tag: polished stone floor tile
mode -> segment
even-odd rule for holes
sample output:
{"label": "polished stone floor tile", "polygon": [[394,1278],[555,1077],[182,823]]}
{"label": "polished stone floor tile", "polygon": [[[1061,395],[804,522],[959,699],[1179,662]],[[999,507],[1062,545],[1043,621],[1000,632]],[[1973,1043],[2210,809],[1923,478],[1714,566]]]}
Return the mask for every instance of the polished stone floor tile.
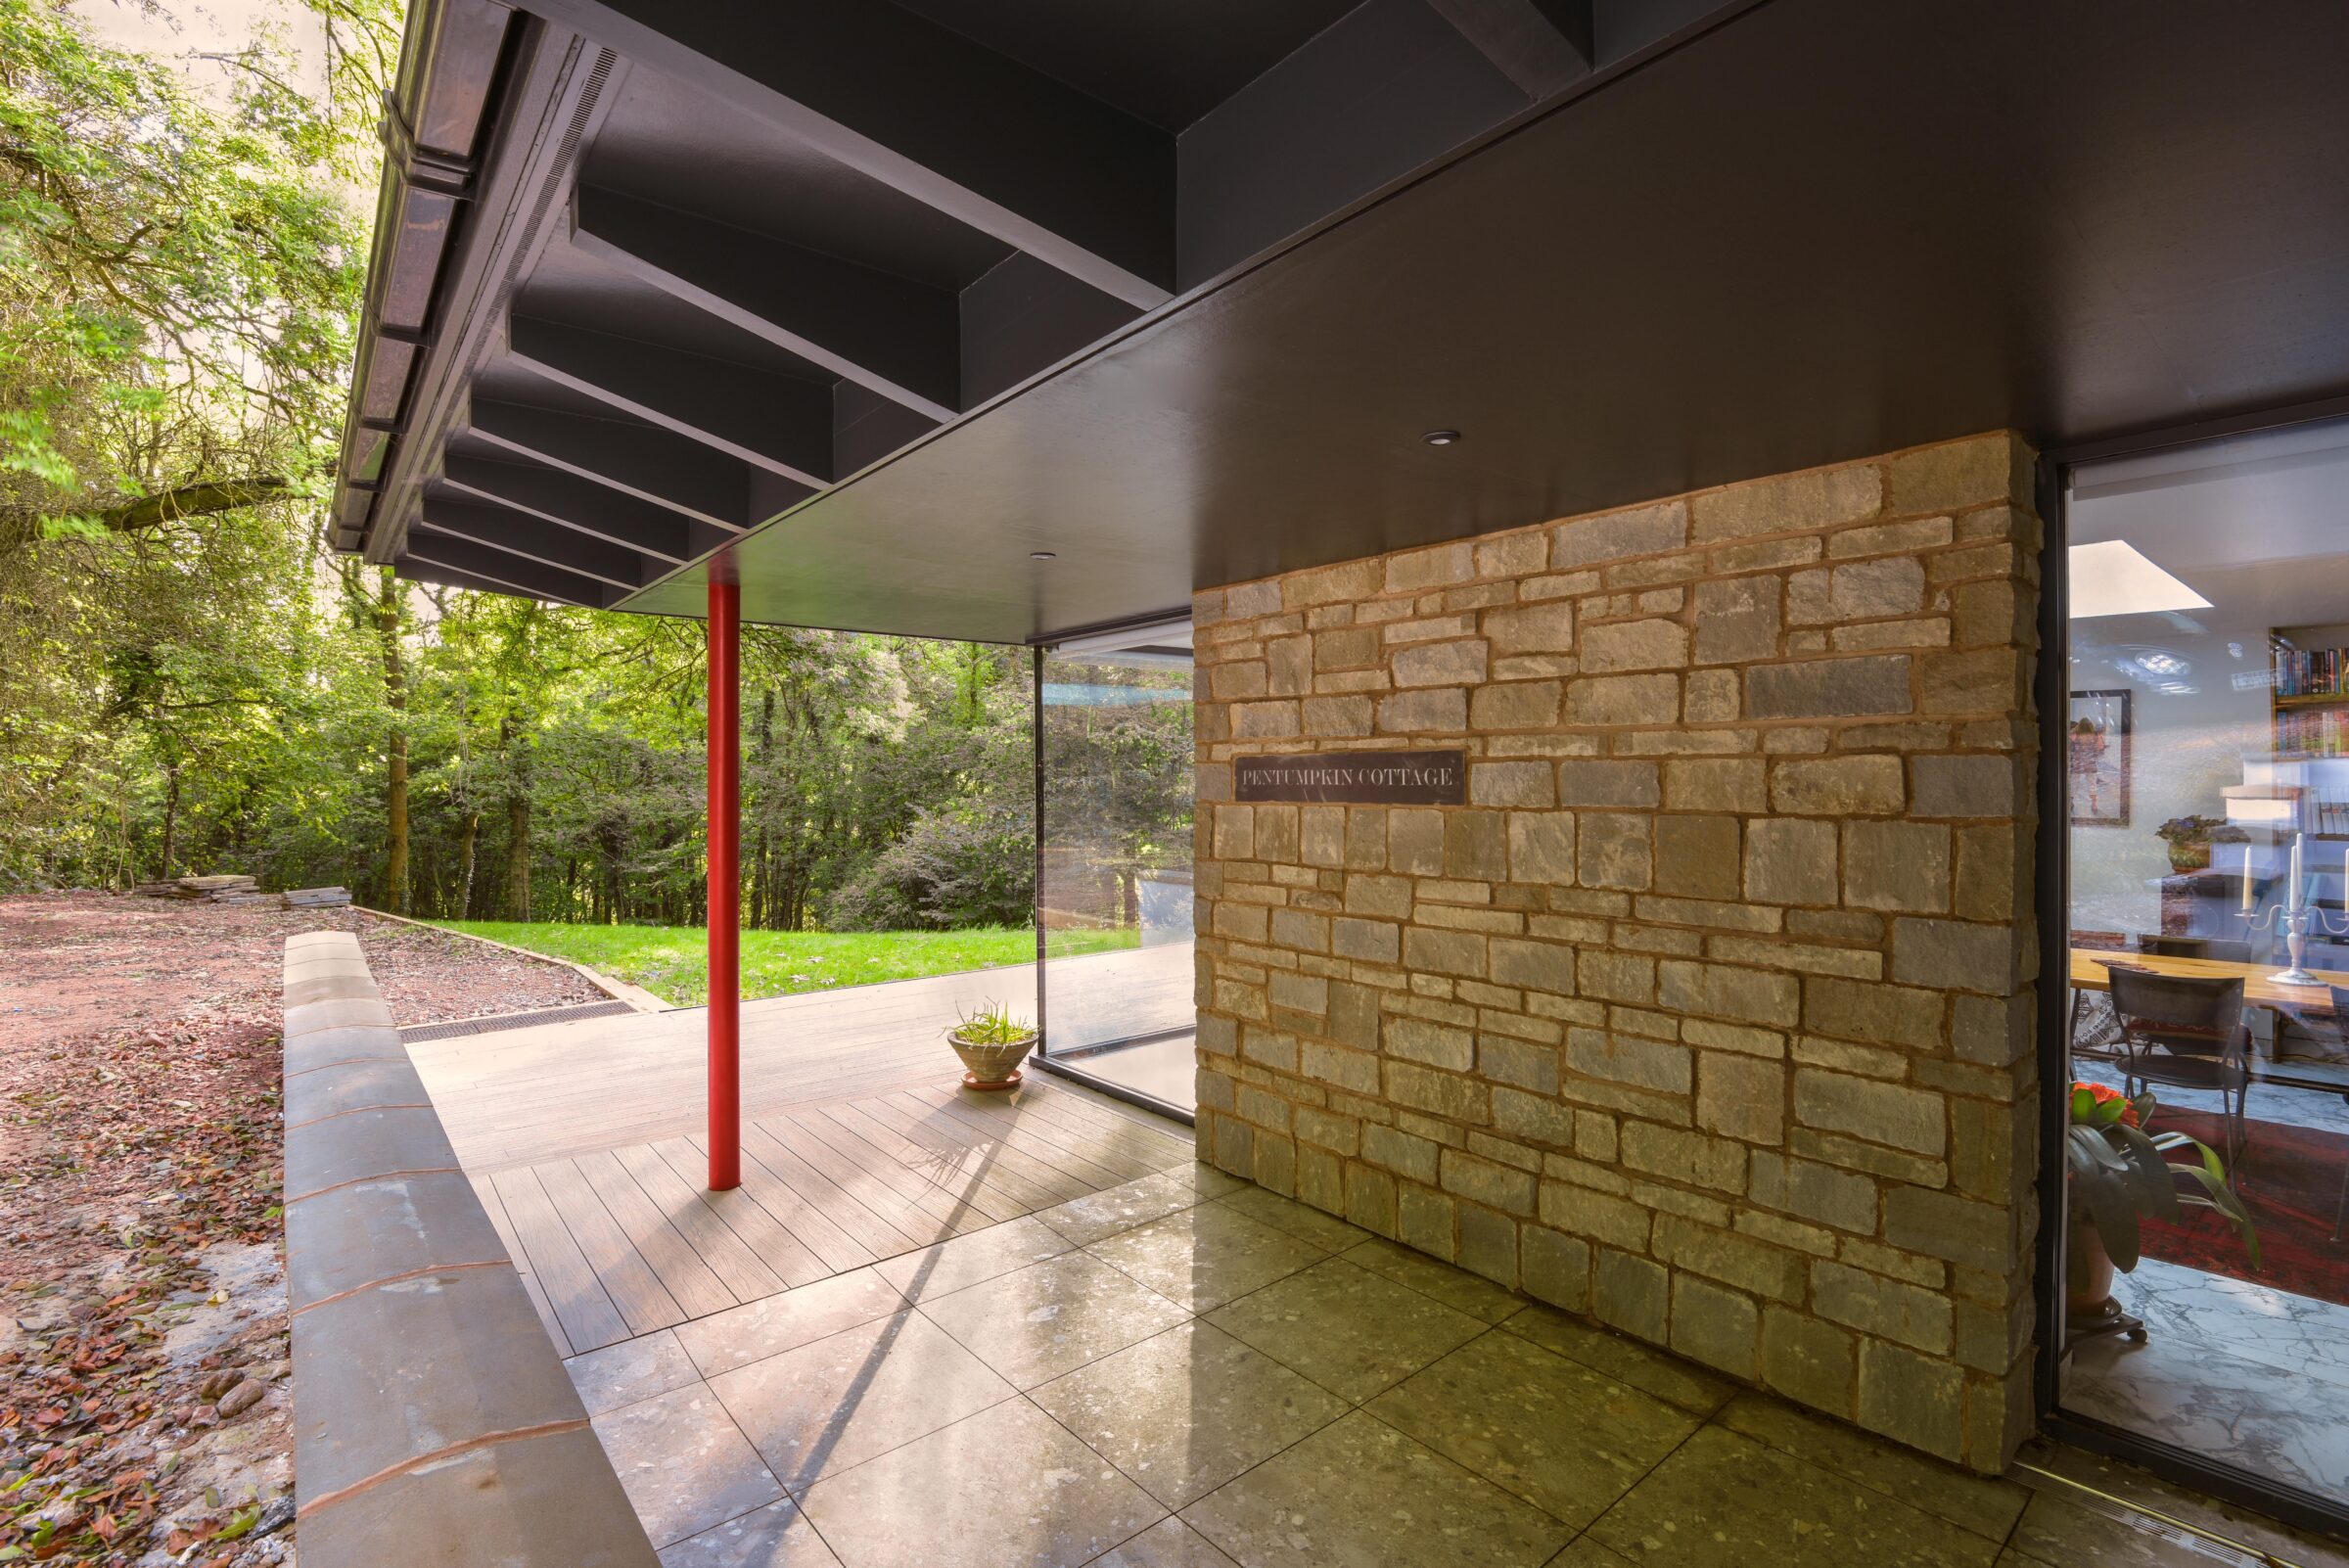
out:
{"label": "polished stone floor tile", "polygon": [[1249,1183],[1220,1171],[1205,1163],[1195,1161],[1190,1164],[1174,1167],[1167,1174],[1190,1185],[1205,1202],[1245,1188]]}
{"label": "polished stone floor tile", "polygon": [[1895,1498],[1992,1541],[2004,1542],[2031,1494],[2016,1482],[1970,1473],[1767,1396],[1747,1393],[1737,1396],[1719,1413],[1720,1424],[1855,1482]]}
{"label": "polished stone floor tile", "polygon": [[1323,1248],[1215,1203],[1184,1210],[1090,1245],[1088,1252],[1193,1312],[1205,1312],[1316,1263],[1328,1255]]}
{"label": "polished stone floor tile", "polygon": [[1201,1198],[1189,1183],[1173,1175],[1162,1174],[1102,1190],[1091,1195],[1036,1212],[1034,1218],[1053,1229],[1073,1246],[1082,1247],[1199,1203]]}
{"label": "polished stone floor tile", "polygon": [[657,1549],[782,1498],[782,1489],[715,1396],[698,1382],[595,1417],[593,1427],[640,1521]]}
{"label": "polished stone floor tile", "polygon": [[569,1359],[564,1364],[590,1416],[700,1381],[703,1376],[671,1331],[664,1330]]}
{"label": "polished stone floor tile", "polygon": [[1544,1568],[1632,1568],[1630,1560],[1606,1547],[1587,1535],[1572,1543]]}
{"label": "polished stone floor tile", "polygon": [[1029,1402],[1015,1398],[815,1484],[801,1499],[807,1515],[849,1568],[1062,1568],[1086,1562],[1145,1530],[1166,1512],[1149,1496]]}
{"label": "polished stone floor tile", "polygon": [[1361,1568],[1369,1564],[1443,1565],[1447,1568],[1543,1568],[1573,1534],[1555,1519],[1471,1474],[1364,1412],[1355,1411],[1185,1508],[1181,1518],[1245,1568]]}
{"label": "polished stone floor tile", "polygon": [[917,1302],[947,1294],[1072,1250],[1074,1244],[1032,1216],[1025,1216],[874,1265],[877,1272],[910,1300]]}
{"label": "polished stone floor tile", "polygon": [[705,1377],[714,1375],[903,1310],[906,1301],[870,1267],[810,1283],[679,1325],[672,1333]]}
{"label": "polished stone floor tile", "polygon": [[1370,1402],[1370,1412],[1490,1482],[1544,1509],[1579,1530],[1594,1520],[1697,1428],[1700,1417],[1517,1337],[1488,1332]]}
{"label": "polished stone floor tile", "polygon": [[850,1329],[713,1378],[710,1384],[778,1478],[796,1494],[819,1477],[861,1462],[1013,1395],[1011,1387],[934,1322],[910,1311]]}
{"label": "polished stone floor tile", "polygon": [[731,1520],[660,1551],[661,1568],[839,1568],[838,1560],[792,1501],[783,1499]]}
{"label": "polished stone floor tile", "polygon": [[1031,1391],[1031,1399],[1167,1505],[1176,1509],[1348,1411],[1348,1403],[1211,1325],[1187,1321]]}
{"label": "polished stone floor tile", "polygon": [[1543,1306],[1530,1306],[1501,1323],[1501,1328],[1700,1415],[1709,1415],[1727,1403],[1740,1385],[1630,1337],[1599,1328]]}
{"label": "polished stone floor tile", "polygon": [[1256,1186],[1249,1186],[1218,1201],[1219,1205],[1304,1239],[1328,1252],[1339,1252],[1371,1238],[1370,1233],[1317,1208]]}
{"label": "polished stone floor tile", "polygon": [[1332,1391],[1360,1404],[1487,1330],[1484,1322],[1339,1259],[1330,1259],[1244,1297],[1209,1314],[1208,1320]]}
{"label": "polished stone floor tile", "polygon": [[1230,1558],[1178,1519],[1169,1518],[1094,1560],[1090,1568],[1237,1568]]}
{"label": "polished stone floor tile", "polygon": [[1589,1529],[1598,1542],[1645,1568],[1744,1568],[1764,1563],[1780,1568],[1991,1568],[2000,1550],[1998,1545],[1737,1433],[1710,1425],[1694,1435]]}
{"label": "polished stone floor tile", "polygon": [[1084,1252],[1076,1252],[987,1280],[947,1296],[926,1299],[919,1310],[1018,1388],[1031,1388],[1182,1321],[1189,1314],[1181,1308]]}
{"label": "polished stone floor tile", "polygon": [[1342,1253],[1346,1260],[1490,1323],[1499,1323],[1519,1312],[1526,1304],[1522,1298],[1485,1278],[1429,1256],[1380,1238],[1372,1238]]}
{"label": "polished stone floor tile", "polygon": [[2018,1526],[2014,1543],[2060,1541],[2069,1546],[2076,1538],[2112,1527],[2079,1504],[2082,1499],[2072,1482],[2137,1508],[2149,1510],[2224,1539],[2309,1568],[2349,1568],[2349,1545],[2314,1537],[2234,1504],[2187,1491],[2129,1463],[2036,1438],[2026,1443],[2018,1454],[2014,1477],[2053,1500],[2035,1515],[2026,1510],[2028,1529]]}

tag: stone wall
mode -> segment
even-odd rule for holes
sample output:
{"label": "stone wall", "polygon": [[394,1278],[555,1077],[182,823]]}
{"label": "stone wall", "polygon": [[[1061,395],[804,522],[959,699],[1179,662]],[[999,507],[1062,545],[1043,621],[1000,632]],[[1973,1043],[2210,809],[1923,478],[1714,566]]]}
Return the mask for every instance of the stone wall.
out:
{"label": "stone wall", "polygon": [[[1997,1469],[2028,1427],[2034,1166],[2033,667],[2038,540],[2028,449],[1999,434],[1198,594],[1200,1149],[1216,1165],[1551,1302],[1934,1453]],[[1438,808],[1233,804],[1234,755],[1463,746],[1471,758],[1468,805]]]}

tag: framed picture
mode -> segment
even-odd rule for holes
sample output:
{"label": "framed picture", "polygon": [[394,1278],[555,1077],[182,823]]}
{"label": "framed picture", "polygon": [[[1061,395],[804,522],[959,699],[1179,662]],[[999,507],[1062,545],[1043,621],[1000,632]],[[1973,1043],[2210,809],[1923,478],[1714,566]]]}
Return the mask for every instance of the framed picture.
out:
{"label": "framed picture", "polygon": [[2126,690],[2070,691],[2067,724],[2070,821],[2077,825],[2128,826],[2130,818],[2131,734],[2131,693]]}

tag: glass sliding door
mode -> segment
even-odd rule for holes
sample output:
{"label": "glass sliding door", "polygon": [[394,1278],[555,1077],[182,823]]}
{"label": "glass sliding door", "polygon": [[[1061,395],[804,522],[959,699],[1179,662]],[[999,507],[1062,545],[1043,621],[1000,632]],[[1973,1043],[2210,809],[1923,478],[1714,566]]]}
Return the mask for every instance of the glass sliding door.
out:
{"label": "glass sliding door", "polygon": [[1187,1117],[1195,1110],[1192,847],[1193,757],[1190,627],[1186,620],[1044,651],[1039,691],[1039,859],[1037,895],[1043,1037],[1039,1055],[1062,1071]]}
{"label": "glass sliding door", "polygon": [[2062,758],[2068,888],[2070,1119],[2115,1157],[2170,1165],[2137,1185],[2067,1134],[2060,1409],[2234,1474],[2313,1513],[2349,1507],[2349,421],[2305,424],[2075,466],[2066,481],[2069,662]]}

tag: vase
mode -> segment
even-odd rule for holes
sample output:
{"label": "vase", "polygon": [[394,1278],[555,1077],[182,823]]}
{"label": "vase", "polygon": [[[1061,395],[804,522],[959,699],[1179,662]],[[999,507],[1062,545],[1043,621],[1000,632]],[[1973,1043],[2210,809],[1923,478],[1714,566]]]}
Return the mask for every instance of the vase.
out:
{"label": "vase", "polygon": [[2066,1309],[2069,1319],[2075,1323],[2109,1316],[2113,1312],[2112,1295],[2115,1268],[2099,1234],[2092,1223],[2081,1222],[2070,1225],[2067,1252]]}
{"label": "vase", "polygon": [[2208,842],[2200,843],[2172,844],[2168,845],[2168,857],[2174,872],[2185,873],[2208,868],[2212,862],[2212,849]]}
{"label": "vase", "polygon": [[1017,1086],[1021,1081],[1020,1066],[1035,1044],[1036,1037],[1032,1034],[1014,1043],[970,1043],[950,1029],[945,1038],[966,1068],[962,1082],[964,1087],[981,1090],[1006,1090]]}

